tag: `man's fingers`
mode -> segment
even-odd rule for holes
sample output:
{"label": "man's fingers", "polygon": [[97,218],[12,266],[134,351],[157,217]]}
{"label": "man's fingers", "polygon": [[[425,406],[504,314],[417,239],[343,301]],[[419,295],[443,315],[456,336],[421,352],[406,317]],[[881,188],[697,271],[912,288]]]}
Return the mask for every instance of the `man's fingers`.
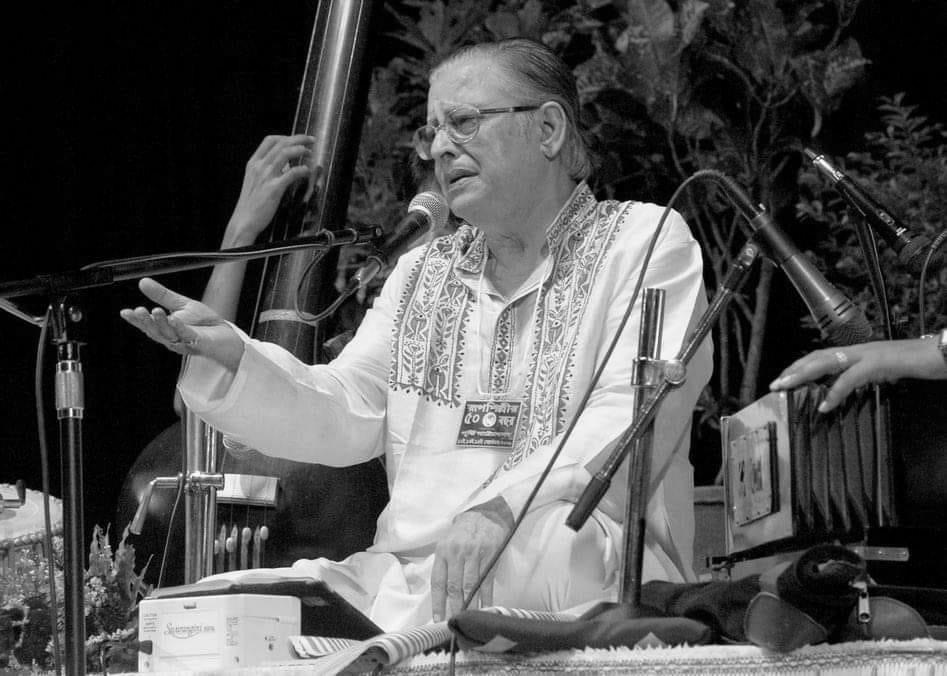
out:
{"label": "man's fingers", "polygon": [[[481,600],[480,607],[483,608],[494,606],[493,596],[494,588],[494,584],[496,565],[485,577],[479,592],[480,602]],[[485,560],[482,565],[485,566],[490,562]],[[484,571],[481,571],[482,576]]]}
{"label": "man's fingers", "polygon": [[150,313],[145,307],[140,306],[131,310],[127,309],[121,311],[120,315],[127,321],[143,332],[151,338],[157,340],[161,339]]}
{"label": "man's fingers", "polygon": [[161,307],[156,307],[151,311],[151,315],[155,328],[160,336],[166,340],[173,343],[181,340],[176,329],[169,324],[167,314]]}
{"label": "man's fingers", "polygon": [[464,598],[465,567],[463,559],[458,557],[449,562],[447,566],[447,580],[446,584],[447,604],[447,612],[448,616],[453,616],[462,609]]}
{"label": "man's fingers", "polygon": [[436,555],[433,567],[431,579],[432,615],[434,621],[441,621],[445,619],[446,603],[447,564],[443,557]]}
{"label": "man's fingers", "polygon": [[271,146],[266,154],[262,159],[264,165],[279,173],[288,161],[302,157],[311,153],[311,146],[313,145],[314,139],[305,135],[296,135],[285,138],[280,142]]}
{"label": "man's fingers", "polygon": [[477,598],[481,596],[479,589],[476,597],[471,598],[471,594],[475,588],[480,577],[480,563],[471,561],[465,566],[462,580],[462,595],[461,602],[456,611],[458,612],[463,609],[463,605],[470,597],[470,603],[467,607],[472,608],[478,608]]}
{"label": "man's fingers", "polygon": [[154,280],[150,278],[142,278],[139,283],[139,288],[146,297],[173,313],[174,312],[183,309],[186,304],[192,300],[188,297],[173,291]]}
{"label": "man's fingers", "polygon": [[[143,307],[139,307],[134,309],[122,309],[119,314],[123,319],[145,333],[149,332],[147,328],[151,323],[150,313]],[[145,317],[143,319],[140,313],[144,313]]]}
{"label": "man's fingers", "polygon": [[282,137],[278,135],[268,135],[263,139],[258,147],[251,157],[250,161],[262,159],[266,156],[279,141]]}
{"label": "man's fingers", "polygon": [[275,184],[281,191],[286,189],[295,182],[308,178],[312,172],[307,165],[298,165],[290,168],[276,179]]}

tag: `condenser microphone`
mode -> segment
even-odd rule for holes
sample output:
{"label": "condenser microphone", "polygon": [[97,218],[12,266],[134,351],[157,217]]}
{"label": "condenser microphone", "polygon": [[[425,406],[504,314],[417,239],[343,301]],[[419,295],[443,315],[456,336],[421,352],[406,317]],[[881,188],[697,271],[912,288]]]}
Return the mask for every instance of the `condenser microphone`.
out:
{"label": "condenser microphone", "polygon": [[873,330],[861,309],[825,279],[789,238],[772,220],[762,205],[754,205],[739,185],[724,174],[714,174],[714,178],[724,188],[731,200],[749,222],[760,242],[771,258],[786,274],[804,302],[825,340],[832,345],[848,345],[869,341]]}
{"label": "condenser microphone", "polygon": [[884,207],[874,199],[852,179],[834,166],[821,154],[805,148],[804,153],[816,169],[832,182],[833,186],[846,201],[850,205],[863,215],[870,226],[896,253],[900,262],[916,273],[920,272],[926,253],[930,246],[930,242],[927,237],[913,233]]}
{"label": "condenser microphone", "polygon": [[372,252],[364,263],[350,280],[349,287],[363,288],[383,269],[408,250],[423,233],[430,229],[441,229],[446,225],[449,213],[449,208],[444,198],[440,193],[432,191],[417,193],[410,203],[405,216]]}

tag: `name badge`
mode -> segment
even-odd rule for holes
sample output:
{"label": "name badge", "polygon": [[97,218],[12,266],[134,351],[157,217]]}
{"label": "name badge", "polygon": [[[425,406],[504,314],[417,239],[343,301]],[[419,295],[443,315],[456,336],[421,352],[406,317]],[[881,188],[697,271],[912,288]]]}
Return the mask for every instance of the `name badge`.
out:
{"label": "name badge", "polygon": [[521,410],[522,402],[510,401],[468,401],[465,406],[456,446],[470,447],[512,448],[514,436]]}

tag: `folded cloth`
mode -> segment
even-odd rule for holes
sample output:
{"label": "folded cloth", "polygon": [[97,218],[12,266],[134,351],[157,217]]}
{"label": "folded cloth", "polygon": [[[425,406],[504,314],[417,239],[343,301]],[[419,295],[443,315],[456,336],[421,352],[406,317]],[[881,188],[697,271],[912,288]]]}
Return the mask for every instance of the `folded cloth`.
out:
{"label": "folded cloth", "polygon": [[648,582],[641,587],[641,605],[635,609],[614,604],[602,604],[578,618],[558,622],[547,618],[506,616],[486,611],[462,611],[448,622],[462,648],[523,652],[579,648],[632,647],[642,645],[697,645],[713,643],[750,643],[779,652],[788,652],[806,644],[885,638],[901,640],[931,636],[922,616],[911,605],[883,596],[871,596],[865,561],[851,550],[839,545],[825,544],[813,546],[792,561],[775,566],[764,573],[735,580],[692,583]]}
{"label": "folded cloth", "polygon": [[684,617],[701,622],[711,628],[720,642],[731,642],[742,643],[747,641],[744,631],[744,618],[749,602],[760,592],[759,575],[752,575],[733,581],[713,581],[683,584],[660,581],[653,581],[643,584],[641,592],[641,601],[643,605],[654,608],[660,616]]}
{"label": "folded cloth", "polygon": [[462,649],[474,649],[490,652],[529,652],[570,649],[678,645],[696,645],[713,643],[715,632],[705,624],[688,618],[651,616],[631,617],[611,609],[588,619],[581,618],[569,621],[536,619],[503,615],[488,611],[463,611],[454,616],[448,623]]}

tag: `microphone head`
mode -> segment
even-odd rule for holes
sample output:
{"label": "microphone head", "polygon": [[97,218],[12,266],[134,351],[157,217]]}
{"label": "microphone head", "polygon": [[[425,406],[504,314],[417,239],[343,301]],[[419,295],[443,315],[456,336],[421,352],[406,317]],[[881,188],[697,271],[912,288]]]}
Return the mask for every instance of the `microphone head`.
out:
{"label": "microphone head", "polygon": [[[910,239],[897,254],[899,262],[916,274],[921,272],[931,246],[931,242],[924,235],[918,235]],[[932,256],[930,265],[935,269],[939,269],[943,264],[943,254],[936,253]]]}
{"label": "microphone head", "polygon": [[431,229],[441,229],[446,225],[449,214],[449,208],[445,199],[440,193],[433,191],[424,191],[414,196],[409,205],[407,210],[409,213],[414,212],[419,212],[425,214],[430,220],[430,225]]}
{"label": "microphone head", "polygon": [[840,320],[823,328],[823,334],[826,341],[831,345],[840,346],[852,345],[867,342],[872,339],[873,330],[866,316],[857,306],[852,305],[850,311],[842,311]]}

